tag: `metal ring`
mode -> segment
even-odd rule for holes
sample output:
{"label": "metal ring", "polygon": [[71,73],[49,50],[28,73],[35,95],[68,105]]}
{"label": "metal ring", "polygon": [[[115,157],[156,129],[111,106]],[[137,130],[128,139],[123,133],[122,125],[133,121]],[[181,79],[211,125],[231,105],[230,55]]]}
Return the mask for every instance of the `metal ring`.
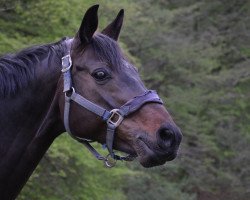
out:
{"label": "metal ring", "polygon": [[[71,87],[70,90],[66,91],[65,92],[65,98],[70,98],[75,92],[75,91],[74,87]],[[70,95],[67,94],[70,93]]]}
{"label": "metal ring", "polygon": [[111,156],[112,155],[108,154],[105,159],[104,162],[104,163],[107,168],[111,168],[115,166],[117,161],[116,159],[111,158]]}

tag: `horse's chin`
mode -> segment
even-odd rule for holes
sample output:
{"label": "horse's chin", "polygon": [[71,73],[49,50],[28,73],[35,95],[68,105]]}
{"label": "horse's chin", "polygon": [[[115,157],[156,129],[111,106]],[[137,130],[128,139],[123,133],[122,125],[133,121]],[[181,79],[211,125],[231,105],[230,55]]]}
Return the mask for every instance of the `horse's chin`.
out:
{"label": "horse's chin", "polygon": [[157,166],[165,164],[168,161],[174,160],[177,154],[176,152],[168,153],[162,153],[151,149],[148,144],[141,140],[137,140],[136,142],[136,146],[135,147],[139,162],[143,167],[148,168]]}
{"label": "horse's chin", "polygon": [[145,139],[137,138],[133,144],[133,145],[127,142],[121,141],[123,142],[115,143],[114,148],[115,149],[128,155],[131,159],[132,160],[137,157],[137,159],[142,166],[146,168],[148,168],[165,164],[168,161],[174,160],[178,152],[174,149],[167,152],[165,150],[164,152],[156,149],[152,147],[152,144],[149,144]]}

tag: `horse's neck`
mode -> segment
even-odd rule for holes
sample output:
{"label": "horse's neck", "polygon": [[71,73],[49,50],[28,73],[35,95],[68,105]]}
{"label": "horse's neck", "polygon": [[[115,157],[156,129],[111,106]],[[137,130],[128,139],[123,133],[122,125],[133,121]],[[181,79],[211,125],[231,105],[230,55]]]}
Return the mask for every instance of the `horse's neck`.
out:
{"label": "horse's neck", "polygon": [[20,92],[17,97],[1,100],[0,101],[1,108],[0,109],[0,167],[0,199],[3,200],[15,199],[15,198],[39,162],[42,157],[53,141],[60,133],[64,131],[63,125],[59,118],[59,111],[56,90],[58,80],[60,76],[60,66],[54,66],[47,67],[48,72],[37,71],[38,74],[36,80],[32,83],[32,87],[27,88]]}

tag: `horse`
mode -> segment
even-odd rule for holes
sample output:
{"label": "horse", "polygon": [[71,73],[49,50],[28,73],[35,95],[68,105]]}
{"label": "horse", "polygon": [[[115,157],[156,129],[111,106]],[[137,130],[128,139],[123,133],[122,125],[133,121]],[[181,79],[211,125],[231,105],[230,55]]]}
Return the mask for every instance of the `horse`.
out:
{"label": "horse", "polygon": [[[119,46],[118,41],[124,17],[124,10],[122,9],[111,23],[100,32],[97,31],[98,23],[98,5],[94,5],[87,10],[83,18],[79,29],[73,38],[66,37],[55,43],[34,46],[23,50],[15,54],[8,54],[0,57],[0,174],[0,199],[5,200],[15,199],[30,176],[56,137],[67,131],[74,139],[84,144],[97,159],[103,161],[108,168],[114,166],[110,160],[121,160],[130,161],[136,158],[142,166],[147,168],[163,164],[167,161],[171,161],[176,157],[182,137],[180,129],[175,123],[155,91],[147,89],[141,80],[137,70],[128,60]],[[90,141],[95,141],[106,146],[109,153],[108,156],[102,156],[91,146]],[[114,153],[114,149],[127,154],[127,156],[122,156]]]}

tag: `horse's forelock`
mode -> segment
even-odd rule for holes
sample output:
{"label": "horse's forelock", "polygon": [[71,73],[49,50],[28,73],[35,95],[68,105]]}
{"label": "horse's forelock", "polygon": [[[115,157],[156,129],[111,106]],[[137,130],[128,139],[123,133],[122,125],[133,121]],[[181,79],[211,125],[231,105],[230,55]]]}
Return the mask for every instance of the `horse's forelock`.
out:
{"label": "horse's forelock", "polygon": [[99,34],[95,34],[93,38],[91,43],[93,47],[95,53],[101,61],[105,62],[110,65],[110,67],[114,69],[115,70],[117,70],[122,66],[123,62],[123,55],[119,46],[118,47],[118,43],[109,37],[105,35],[98,33]]}

